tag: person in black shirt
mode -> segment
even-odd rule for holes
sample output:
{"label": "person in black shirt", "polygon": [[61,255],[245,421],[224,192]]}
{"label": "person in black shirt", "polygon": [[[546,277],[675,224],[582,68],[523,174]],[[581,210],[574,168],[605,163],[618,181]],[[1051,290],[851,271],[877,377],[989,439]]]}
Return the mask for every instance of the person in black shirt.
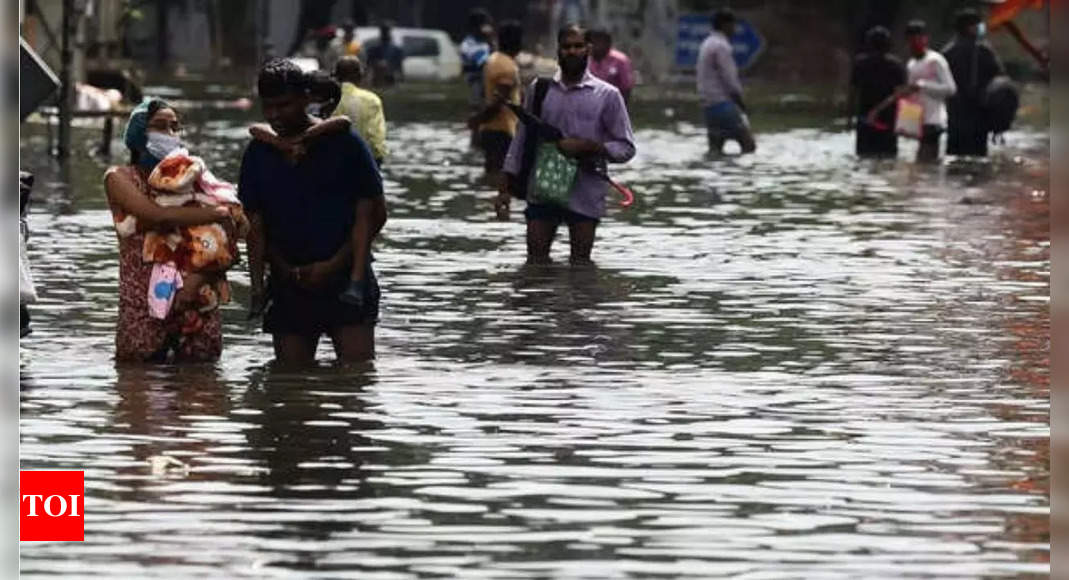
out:
{"label": "person in black shirt", "polygon": [[907,83],[906,69],[901,60],[890,54],[891,34],[885,27],[877,26],[868,31],[865,36],[866,52],[858,56],[852,68],[851,79],[849,124],[856,125],[856,152],[858,156],[886,156],[893,157],[897,155],[897,136],[895,132],[896,108],[892,106],[882,110],[876,117],[878,124],[874,126],[865,121],[870,111],[894,93],[897,88]]}
{"label": "person in black shirt", "polygon": [[[350,363],[374,357],[374,327],[378,318],[380,292],[371,264],[371,244],[387,219],[381,176],[368,146],[354,130],[326,133],[307,145],[303,156],[291,160],[272,144],[253,140],[246,148],[240,169],[239,196],[252,223],[248,243],[252,312],[264,310],[264,330],[272,334],[276,360],[286,364],[312,364],[321,334],[330,335],[338,359]],[[274,59],[265,64],[258,77],[258,90],[265,119],[281,139],[299,139],[311,125],[322,122],[306,114],[309,97],[306,79],[301,70],[289,60]],[[271,273],[264,288],[265,264]]]}
{"label": "person in black shirt", "polygon": [[979,36],[980,16],[975,10],[967,9],[959,12],[956,18],[956,36],[943,51],[958,89],[954,96],[947,101],[948,111],[948,130],[947,155],[986,156],[989,129],[983,105],[984,92],[991,80],[1005,73],[1003,67],[993,49]]}

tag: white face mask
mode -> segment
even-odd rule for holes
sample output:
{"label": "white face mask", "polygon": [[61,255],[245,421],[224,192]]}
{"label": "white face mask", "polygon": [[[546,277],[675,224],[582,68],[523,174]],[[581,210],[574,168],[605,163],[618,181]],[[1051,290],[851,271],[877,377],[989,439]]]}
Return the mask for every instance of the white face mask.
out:
{"label": "white face mask", "polygon": [[150,155],[159,160],[163,159],[169,154],[182,146],[181,139],[177,136],[164,133],[154,132],[149,132],[147,135],[146,149]]}
{"label": "white face mask", "polygon": [[978,38],[984,38],[987,32],[986,27],[986,22],[979,22],[977,29],[977,34]]}

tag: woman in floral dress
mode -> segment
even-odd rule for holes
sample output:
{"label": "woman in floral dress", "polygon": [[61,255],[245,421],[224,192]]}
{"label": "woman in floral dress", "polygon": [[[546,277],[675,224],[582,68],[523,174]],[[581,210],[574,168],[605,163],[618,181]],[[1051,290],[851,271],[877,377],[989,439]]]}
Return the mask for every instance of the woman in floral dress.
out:
{"label": "woman in floral dress", "polygon": [[[105,175],[105,190],[118,235],[120,264],[119,287],[119,313],[116,331],[116,360],[146,362],[185,361],[215,361],[223,351],[219,308],[205,311],[196,307],[202,288],[191,284],[182,287],[174,297],[174,305],[164,319],[152,317],[148,305],[148,293],[153,264],[142,259],[146,231],[166,233],[180,227],[219,223],[233,225],[230,210],[225,207],[164,207],[156,204],[150,195],[148,177],[158,162],[180,145],[178,135],[181,129],[176,111],[162,100],[145,100],[132,112],[124,136],[124,141],[131,154],[130,165],[109,168]],[[223,289],[226,283],[224,273],[204,280],[215,289]],[[129,224],[137,224],[132,228],[121,227]]]}

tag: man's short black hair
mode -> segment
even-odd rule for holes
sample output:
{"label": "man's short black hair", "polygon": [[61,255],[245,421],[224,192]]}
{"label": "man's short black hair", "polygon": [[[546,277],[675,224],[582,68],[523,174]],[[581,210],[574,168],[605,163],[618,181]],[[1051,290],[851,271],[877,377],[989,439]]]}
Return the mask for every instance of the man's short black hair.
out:
{"label": "man's short black hair", "polygon": [[968,7],[957,12],[955,16],[955,30],[960,34],[964,33],[972,26],[978,25],[981,21],[980,14],[975,10]]}
{"label": "man's short black hair", "polygon": [[491,22],[491,18],[490,15],[486,9],[481,7],[476,7],[471,10],[469,14],[468,23],[469,29],[472,31],[479,31],[483,25]]}
{"label": "man's short black hair", "polygon": [[871,51],[878,53],[886,53],[890,51],[891,45],[891,33],[886,27],[878,25],[868,30],[865,36],[865,43],[867,48]]}
{"label": "man's short black hair", "polygon": [[906,36],[927,35],[927,26],[925,21],[918,19],[909,21],[905,29]]}
{"label": "man's short black hair", "polygon": [[307,90],[306,76],[297,64],[288,59],[282,58],[272,58],[261,67],[258,77],[257,84],[258,93],[261,98],[268,98],[289,95],[307,95]]}
{"label": "man's short black hair", "polygon": [[577,23],[569,23],[559,29],[557,39],[558,47],[563,43],[563,39],[568,35],[573,34],[577,34],[581,36],[586,40],[587,37],[585,29]]}
{"label": "man's short black hair", "polygon": [[308,72],[306,81],[309,95],[315,102],[340,101],[341,95],[341,91],[340,84],[325,71],[319,70]]}
{"label": "man's short black hair", "polygon": [[169,109],[175,112],[177,118],[179,112],[165,100],[158,98],[153,98],[148,104],[145,120],[147,124],[154,117],[157,112],[163,109]]}
{"label": "man's short black hair", "polygon": [[591,28],[587,33],[587,39],[589,43],[599,39],[605,40],[611,44],[612,40],[612,36],[609,29],[602,27]]}
{"label": "man's short black hair", "polygon": [[505,20],[499,25],[498,32],[498,42],[500,50],[507,54],[518,54],[522,48],[523,28],[520,22],[513,20]]}
{"label": "man's short black hair", "polygon": [[711,19],[712,25],[715,30],[721,31],[729,25],[736,23],[737,19],[733,11],[728,8],[721,8],[714,13]]}

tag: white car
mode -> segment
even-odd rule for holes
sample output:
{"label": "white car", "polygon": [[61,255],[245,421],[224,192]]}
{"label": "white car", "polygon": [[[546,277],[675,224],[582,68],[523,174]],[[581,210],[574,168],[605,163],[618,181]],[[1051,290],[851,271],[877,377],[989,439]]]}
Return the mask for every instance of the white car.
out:
{"label": "white car", "polygon": [[[429,81],[447,81],[459,79],[461,75],[462,65],[458,48],[446,32],[441,30],[397,27],[391,29],[393,42],[402,49],[404,56],[402,63],[403,76],[406,80]],[[367,54],[368,48],[378,45],[380,36],[379,27],[356,27],[355,34],[362,46],[362,56]]]}

